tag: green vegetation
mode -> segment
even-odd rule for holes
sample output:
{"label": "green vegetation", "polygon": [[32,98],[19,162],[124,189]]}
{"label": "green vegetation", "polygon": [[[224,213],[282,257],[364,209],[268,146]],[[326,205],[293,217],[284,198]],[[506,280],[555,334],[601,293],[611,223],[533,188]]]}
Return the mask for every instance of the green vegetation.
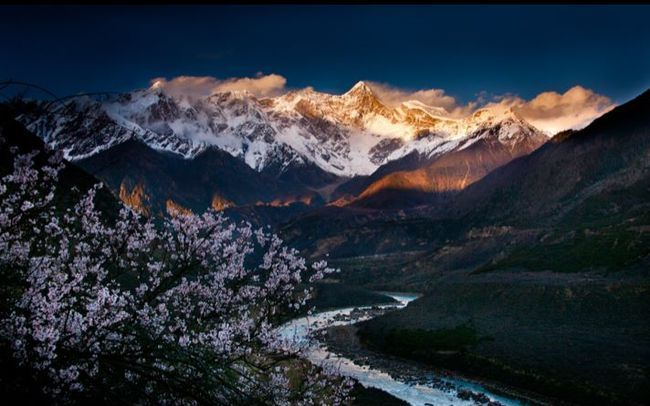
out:
{"label": "green vegetation", "polygon": [[420,353],[425,354],[431,351],[462,351],[471,346],[475,345],[483,339],[490,339],[486,337],[479,338],[475,330],[472,326],[465,324],[449,329],[440,329],[432,331],[421,329],[391,329],[385,337],[385,346],[391,348],[395,348],[402,353]]}
{"label": "green vegetation", "polygon": [[417,286],[421,286],[420,281],[412,286],[404,286],[405,284],[396,281],[395,270],[402,269],[423,254],[420,252],[406,252],[404,253],[357,257],[341,259],[333,259],[329,261],[330,266],[341,268],[341,277],[347,284],[360,285],[367,287],[374,290],[395,291],[407,291],[420,290]]}
{"label": "green vegetation", "polygon": [[475,329],[468,325],[460,325],[453,328],[429,331],[422,329],[390,329],[385,335],[377,334],[370,329],[361,329],[358,334],[365,344],[382,352],[470,375],[488,377],[492,380],[504,382],[511,386],[582,404],[623,404],[622,399],[615,394],[601,387],[582,382],[555,377],[532,368],[516,367],[498,359],[482,356],[470,349],[482,341],[491,341],[492,337],[480,337]]}
{"label": "green vegetation", "polygon": [[505,258],[483,266],[477,269],[476,273],[493,271],[503,269],[522,268],[533,271],[578,272],[588,270],[604,269],[610,271],[618,271],[631,268],[650,255],[650,233],[641,233],[624,226],[618,226],[592,233],[589,229],[584,229],[576,233],[574,237],[557,243],[522,246],[516,248]]}
{"label": "green vegetation", "polygon": [[638,181],[622,189],[614,189],[591,196],[580,203],[563,215],[550,234],[537,244],[516,247],[504,258],[490,263],[477,269],[477,273],[511,268],[522,268],[533,271],[577,272],[589,270],[604,270],[615,272],[637,267],[650,256],[650,204],[647,198],[650,187],[650,177]]}

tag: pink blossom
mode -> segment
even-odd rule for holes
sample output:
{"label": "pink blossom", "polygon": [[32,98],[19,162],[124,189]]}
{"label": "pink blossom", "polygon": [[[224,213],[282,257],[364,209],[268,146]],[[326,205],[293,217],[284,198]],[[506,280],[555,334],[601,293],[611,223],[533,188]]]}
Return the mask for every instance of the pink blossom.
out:
{"label": "pink blossom", "polygon": [[[340,403],[346,399],[349,386],[330,385],[333,375],[312,367],[306,368],[305,390],[298,395],[288,384],[289,368],[281,361],[296,354],[278,338],[276,323],[278,313],[303,308],[312,291],[303,284],[316,281],[335,271],[322,261],[308,266],[296,250],[284,246],[280,238],[248,225],[235,225],[215,211],[165,218],[161,226],[126,207],[122,208],[114,221],[107,221],[95,207],[96,194],[101,185],[91,188],[72,209],[61,215],[53,204],[58,174],[64,164],[59,153],[50,155],[47,165],[37,170],[32,163],[37,153],[15,155],[12,173],[0,179],[0,265],[19,275],[24,285],[9,314],[0,321],[0,336],[10,343],[16,358],[48,379],[46,393],[63,401],[78,392],[101,390],[105,378],[113,374],[144,398],[155,392],[158,402],[192,402],[193,398],[169,385],[160,385],[160,379],[172,379],[191,385],[201,380],[201,396],[219,403],[241,400],[241,396],[264,399],[280,404]],[[238,377],[233,388],[223,383],[224,377]]]}

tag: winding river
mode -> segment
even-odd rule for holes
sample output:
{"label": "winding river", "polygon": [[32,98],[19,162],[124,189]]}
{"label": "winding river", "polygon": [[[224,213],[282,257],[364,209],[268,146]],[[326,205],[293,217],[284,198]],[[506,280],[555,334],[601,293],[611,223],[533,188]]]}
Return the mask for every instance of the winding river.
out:
{"label": "winding river", "polygon": [[[280,327],[280,332],[283,338],[308,346],[305,352],[306,357],[312,364],[338,368],[341,374],[356,379],[364,386],[378,388],[413,405],[473,405],[477,403],[472,400],[464,400],[457,397],[458,391],[467,390],[487,396],[490,400],[505,405],[521,405],[519,401],[492,393],[478,384],[460,379],[435,376],[437,380],[442,380],[451,384],[447,388],[443,389],[424,383],[407,383],[392,377],[389,373],[370,367],[356,364],[351,360],[328,351],[321,343],[310,340],[310,333],[327,327],[351,324],[367,319],[370,317],[353,319],[345,316],[349,316],[355,308],[350,307],[336,310],[321,312],[316,314],[295,319]],[[419,296],[411,294],[385,293],[398,301],[398,308],[404,307]],[[434,375],[429,371],[423,371],[420,382],[434,381]],[[393,305],[377,306],[384,308],[397,307]],[[356,309],[367,309],[372,306],[358,307]]]}

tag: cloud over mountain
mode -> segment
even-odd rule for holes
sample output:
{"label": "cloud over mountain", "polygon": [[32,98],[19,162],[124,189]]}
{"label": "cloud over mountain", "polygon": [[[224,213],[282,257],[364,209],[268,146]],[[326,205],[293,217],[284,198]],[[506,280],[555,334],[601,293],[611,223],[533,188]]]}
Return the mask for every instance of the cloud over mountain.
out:
{"label": "cloud over mountain", "polygon": [[615,106],[611,99],[578,85],[573,87],[562,94],[554,91],[550,91],[541,93],[531,100],[527,102],[520,99],[515,102],[516,111],[529,122],[538,128],[550,134],[554,134],[560,131],[568,129],[579,129],[583,128],[596,118],[609,111]]}
{"label": "cloud over mountain", "polygon": [[167,93],[172,96],[184,96],[196,98],[205,97],[217,92],[234,91],[248,91],[257,97],[271,97],[283,94],[286,83],[286,78],[277,74],[264,75],[260,73],[252,78],[248,77],[221,79],[210,76],[179,76],[169,80],[165,78],[156,78],[151,81],[151,86],[157,88],[161,88]]}
{"label": "cloud over mountain", "polygon": [[581,129],[598,117],[610,110],[615,106],[611,99],[579,85],[573,87],[563,93],[552,91],[542,92],[529,101],[520,97],[511,95],[497,97],[487,102],[483,95],[465,104],[460,104],[456,98],[448,94],[442,89],[435,88],[415,90],[405,90],[385,83],[371,82],[366,82],[383,102],[389,105],[394,106],[409,100],[417,100],[430,106],[444,108],[451,116],[460,118],[468,115],[484,105],[501,104],[512,108],[523,118],[541,130],[550,135],[568,129]]}
{"label": "cloud over mountain", "polygon": [[384,83],[367,81],[367,83],[379,98],[385,103],[392,106],[396,106],[403,102],[415,100],[434,107],[442,107],[453,116],[461,117],[470,114],[477,106],[477,102],[473,101],[465,105],[459,105],[456,99],[452,96],[446,94],[445,90],[434,88],[411,91],[403,89]]}

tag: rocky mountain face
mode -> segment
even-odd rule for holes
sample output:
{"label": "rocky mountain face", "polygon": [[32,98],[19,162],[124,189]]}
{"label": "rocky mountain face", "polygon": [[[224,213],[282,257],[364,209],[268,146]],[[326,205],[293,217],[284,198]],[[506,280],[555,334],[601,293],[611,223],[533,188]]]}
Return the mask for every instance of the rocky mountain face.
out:
{"label": "rocky mountain face", "polygon": [[[541,145],[547,138],[511,111],[498,106],[490,106],[463,118],[453,118],[442,109],[411,101],[392,107],[381,101],[367,84],[360,82],[343,95],[334,95],[317,92],[310,88],[293,91],[278,97],[260,99],[245,91],[218,92],[207,97],[171,96],[156,86],[99,100],[88,97],[77,97],[63,103],[50,104],[46,111],[20,115],[19,120],[51,146],[63,150],[67,159],[81,163],[87,170],[105,180],[116,192],[142,184],[143,193],[151,198],[154,205],[161,206],[170,199],[179,204],[191,193],[184,189],[189,180],[169,172],[170,189],[179,191],[171,194],[152,190],[161,187],[150,183],[160,169],[129,153],[133,161],[127,162],[118,156],[138,143],[152,151],[142,152],[153,162],[177,160],[187,167],[198,167],[209,157],[219,160],[222,172],[208,172],[201,177],[218,178],[229,175],[252,179],[206,192],[237,206],[259,203],[281,205],[297,201],[308,205],[343,198],[336,204],[356,202],[385,189],[424,192],[463,188],[496,167]],[[466,156],[460,168],[448,168],[438,159],[451,153]],[[193,203],[185,202],[195,210],[210,208],[213,196]],[[206,187],[229,183],[224,179],[207,182]],[[397,170],[416,171],[395,174],[383,179]]]}

